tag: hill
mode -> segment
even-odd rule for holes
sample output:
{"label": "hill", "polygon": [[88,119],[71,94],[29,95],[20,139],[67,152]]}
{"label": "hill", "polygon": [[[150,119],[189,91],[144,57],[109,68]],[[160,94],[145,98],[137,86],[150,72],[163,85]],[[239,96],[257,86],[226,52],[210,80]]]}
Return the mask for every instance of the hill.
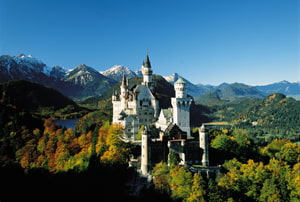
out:
{"label": "hill", "polygon": [[[46,87],[42,85],[22,80],[15,80],[0,84],[0,94],[1,96],[0,103],[5,106],[10,106],[17,109],[22,110],[28,111],[34,113],[44,116],[52,116],[50,115],[59,116],[65,116],[68,114],[79,115],[86,112],[85,110],[80,108],[76,103],[56,90],[52,88]],[[81,112],[77,114],[80,110]]]}
{"label": "hill", "polygon": [[232,123],[235,127],[246,128],[252,131],[257,136],[263,139],[263,141],[271,141],[267,138],[282,138],[289,139],[295,141],[299,141],[300,127],[300,101],[296,101],[295,99],[291,98],[279,93],[273,93],[263,99],[258,99],[254,98],[232,103],[228,103],[221,106],[216,107],[217,111],[213,114],[221,121],[226,121]]}

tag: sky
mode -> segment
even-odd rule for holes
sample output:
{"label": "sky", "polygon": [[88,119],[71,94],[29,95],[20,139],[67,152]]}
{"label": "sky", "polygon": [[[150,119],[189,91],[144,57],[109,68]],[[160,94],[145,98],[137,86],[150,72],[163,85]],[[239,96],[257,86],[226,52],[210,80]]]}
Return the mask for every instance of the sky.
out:
{"label": "sky", "polygon": [[300,81],[300,35],[299,31],[300,15],[300,1],[296,0],[125,0],[0,0],[0,55],[16,55],[21,53],[28,54],[42,61],[49,66],[59,65],[69,69],[74,68],[80,64],[85,64],[94,68],[99,71],[104,71],[115,65],[123,65],[135,71],[140,69],[147,52],[148,52],[154,74],[166,76],[176,73],[194,83],[218,85],[224,82],[230,83],[239,82],[251,85],[267,84],[287,80],[291,82]]}

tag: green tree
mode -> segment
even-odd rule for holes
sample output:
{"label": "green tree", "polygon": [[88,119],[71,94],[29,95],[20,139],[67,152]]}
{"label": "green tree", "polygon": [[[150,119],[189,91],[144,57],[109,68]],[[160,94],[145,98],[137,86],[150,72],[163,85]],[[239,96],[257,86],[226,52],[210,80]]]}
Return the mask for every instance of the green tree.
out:
{"label": "green tree", "polygon": [[289,143],[284,144],[280,149],[279,153],[276,153],[275,155],[278,159],[282,159],[289,163],[291,165],[293,165],[300,161],[300,145],[297,145],[291,142],[287,142]]}
{"label": "green tree", "polygon": [[164,193],[169,194],[170,192],[169,179],[170,169],[166,163],[161,162],[157,164],[156,164],[152,171],[154,188],[161,193],[164,194]]}
{"label": "green tree", "polygon": [[220,150],[224,152],[232,152],[233,148],[235,148],[236,147],[234,139],[224,134],[220,134],[222,135],[219,135],[211,142],[211,146],[216,149]]}
{"label": "green tree", "polygon": [[292,171],[288,173],[288,188],[290,191],[290,200],[293,201],[300,201],[300,163],[298,163],[294,165]]}
{"label": "green tree", "polygon": [[181,160],[178,154],[179,153],[177,153],[172,150],[170,150],[169,157],[169,163],[171,167],[172,165],[172,167],[179,164]]}
{"label": "green tree", "polygon": [[191,202],[203,202],[205,201],[204,197],[206,193],[205,188],[205,183],[201,175],[195,173],[193,177],[193,183],[191,189],[190,194],[188,198],[184,199],[184,201]]}
{"label": "green tree", "polygon": [[269,179],[266,179],[264,183],[263,184],[261,191],[261,194],[259,198],[259,201],[266,202],[266,201],[271,202],[281,202],[285,201],[283,200],[279,190],[276,183],[277,183],[275,179],[273,178]]}
{"label": "green tree", "polygon": [[193,177],[191,173],[187,171],[186,170],[184,167],[175,166],[171,171],[170,174],[170,187],[172,191],[171,197],[176,200],[179,199],[186,199],[189,197],[190,191],[192,187],[193,183]]}

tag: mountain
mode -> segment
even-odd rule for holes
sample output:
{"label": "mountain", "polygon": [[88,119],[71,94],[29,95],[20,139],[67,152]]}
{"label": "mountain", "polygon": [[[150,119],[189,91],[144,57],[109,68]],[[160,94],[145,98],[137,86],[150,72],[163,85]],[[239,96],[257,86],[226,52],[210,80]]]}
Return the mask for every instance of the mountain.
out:
{"label": "mountain", "polygon": [[[244,84],[244,87],[240,86],[230,90],[233,86],[231,85],[233,84],[223,83],[218,86],[207,85],[197,84],[196,85],[181,76],[176,73],[173,74],[168,76],[163,77],[170,83],[173,84],[180,77],[182,77],[187,84],[187,88],[188,94],[189,94],[194,97],[197,97],[202,95],[207,94],[206,97],[211,95],[214,99],[219,92],[217,89],[221,90],[226,88],[230,85],[229,89],[225,89],[231,94],[233,93],[229,91],[240,89],[238,88],[244,88],[245,91],[245,87],[246,86],[251,87],[249,86]],[[262,85],[250,86],[256,88],[257,90],[258,91],[254,92],[256,90],[252,89],[251,88],[252,93],[257,94],[259,94],[258,90],[261,94],[268,95],[272,93],[281,93],[295,98],[299,98],[300,94],[300,82],[293,82],[295,83],[289,82],[284,80],[284,81],[266,85]],[[247,92],[250,93],[251,95],[251,92]],[[236,82],[235,85],[237,84]]]}
{"label": "mountain", "polygon": [[[80,65],[74,69],[68,70],[59,66],[55,66],[51,68],[41,61],[31,56],[31,55],[20,54],[15,56],[5,55],[0,56],[0,83],[12,80],[25,80],[41,84],[45,86],[51,87],[70,97],[81,98],[91,96],[97,96],[102,94],[110,88],[116,83],[120,81],[123,75],[125,75],[129,78],[141,77],[141,70],[134,72],[128,68],[120,65],[117,65],[103,72],[104,76],[91,67],[84,65]],[[232,84],[223,83],[218,86],[206,85],[198,84],[196,85],[184,78],[183,78],[187,85],[188,94],[196,98],[205,94],[207,94],[205,100],[211,97],[215,99],[219,96],[222,104],[225,100],[235,100],[237,95],[241,99],[243,99],[243,95],[242,91],[248,91],[241,86],[231,90]],[[286,81],[276,83],[267,85],[254,86],[257,90],[267,94],[278,92],[293,97],[300,96],[300,83],[291,83]],[[164,77],[171,85],[181,76],[176,73]],[[260,92],[255,92],[249,97],[255,97],[254,95]],[[226,89],[228,94],[226,98],[224,90]],[[247,98],[248,94],[252,92],[244,92]],[[231,85],[229,89],[226,88]],[[217,89],[221,90],[220,93]],[[255,91],[252,88],[251,91]]]}
{"label": "mountain", "polygon": [[80,94],[81,97],[100,95],[110,88],[116,83],[115,81],[108,78],[101,74],[97,71],[91,67],[84,65],[86,64],[81,64],[74,69],[68,72],[66,75],[63,79],[65,81],[73,83],[82,87],[83,89],[81,93]]}
{"label": "mountain", "polygon": [[187,93],[192,96],[195,97],[197,97],[204,94],[208,92],[212,89],[214,88],[214,87],[210,85],[206,85],[198,84],[196,85],[179,75],[180,74],[175,73],[174,74],[167,76],[164,77],[167,81],[173,85],[178,79],[179,77],[183,78],[183,79],[187,84]]}
{"label": "mountain", "polygon": [[63,80],[63,79],[66,75],[67,74],[67,70],[66,69],[62,67],[57,65],[58,66],[54,66],[50,72],[50,77],[51,77],[57,80]]}
{"label": "mountain", "polygon": [[6,82],[12,80],[24,80],[37,83],[46,86],[51,87],[59,91],[65,95],[68,96],[76,97],[82,89],[81,87],[73,83],[64,81],[62,80],[66,73],[66,71],[63,67],[56,66],[52,68],[49,67],[41,61],[29,55],[20,54],[15,56],[5,55],[0,56],[0,82]]}
{"label": "mountain", "polygon": [[124,74],[127,78],[132,78],[137,77],[136,73],[131,70],[127,67],[120,65],[116,65],[111,68],[103,72],[99,72],[103,75],[109,78],[118,82],[120,82],[122,79]]}
{"label": "mountain", "polygon": [[234,83],[232,84],[222,84],[216,89],[214,89],[207,93],[203,95],[196,98],[195,101],[196,103],[201,104],[208,105],[223,104],[227,102],[231,102],[238,101],[250,98],[264,98],[266,95],[260,91],[253,87],[240,83]]}
{"label": "mountain", "polygon": [[50,72],[50,68],[46,66],[47,65],[42,62],[34,58],[30,55],[29,55],[20,54],[15,56],[5,55],[0,56],[0,82],[3,82],[11,80],[23,80],[34,81],[40,83],[46,84],[50,82],[51,80],[49,77]]}
{"label": "mountain", "polygon": [[0,82],[6,82],[12,80],[24,80],[37,83],[45,86],[54,88],[62,93],[66,96],[80,98],[90,96],[94,96],[99,95],[106,91],[109,88],[116,83],[116,82],[102,75],[98,72],[92,68],[85,65],[80,65],[72,70],[68,70],[60,66],[49,67],[41,61],[29,55],[20,54],[15,56],[5,55],[0,56]]}
{"label": "mountain", "polygon": [[298,82],[292,83],[285,80],[283,80],[283,81],[271,84],[265,85],[261,85],[253,86],[257,89],[267,94],[275,93],[280,93],[284,94],[288,96],[289,95],[300,95],[300,83]]}

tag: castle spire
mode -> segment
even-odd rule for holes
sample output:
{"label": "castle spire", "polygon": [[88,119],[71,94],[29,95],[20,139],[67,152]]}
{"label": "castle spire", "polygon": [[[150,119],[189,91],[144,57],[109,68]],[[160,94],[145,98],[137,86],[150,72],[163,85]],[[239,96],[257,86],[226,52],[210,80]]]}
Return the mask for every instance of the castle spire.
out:
{"label": "castle spire", "polygon": [[127,80],[125,74],[123,74],[121,85],[126,86],[127,86]]}
{"label": "castle spire", "polygon": [[151,68],[151,64],[149,58],[148,53],[147,51],[146,58],[143,62],[143,66],[147,68]]}
{"label": "castle spire", "polygon": [[152,72],[150,60],[147,52],[146,57],[147,58],[143,61],[142,68],[143,80],[143,84],[151,88],[152,80]]}

